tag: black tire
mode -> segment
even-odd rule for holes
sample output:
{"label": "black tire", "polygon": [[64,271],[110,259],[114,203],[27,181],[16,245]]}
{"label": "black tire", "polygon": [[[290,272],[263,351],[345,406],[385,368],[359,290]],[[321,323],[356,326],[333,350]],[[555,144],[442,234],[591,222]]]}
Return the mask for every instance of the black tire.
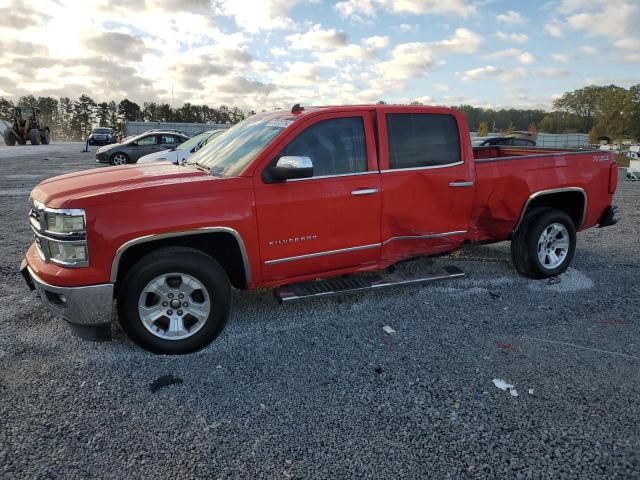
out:
{"label": "black tire", "polygon": [[14,146],[16,143],[16,138],[12,131],[8,129],[5,129],[3,137],[4,137],[4,141],[7,146]]}
{"label": "black tire", "polygon": [[42,132],[41,139],[41,143],[45,145],[47,145],[51,143],[50,131],[46,129]]}
{"label": "black tire", "polygon": [[116,152],[110,156],[110,164],[115,166],[116,165],[124,165],[130,163],[130,159],[129,157],[126,153],[122,152]]}
{"label": "black tire", "polygon": [[40,145],[41,143],[40,133],[38,129],[31,129],[29,132],[29,139],[32,145]]}
{"label": "black tire", "polygon": [[[160,354],[185,354],[200,350],[217,338],[222,331],[230,315],[231,297],[231,286],[226,272],[215,259],[195,249],[176,247],[168,247],[147,255],[138,261],[126,275],[123,282],[118,288],[118,311],[121,324],[132,340],[145,349]],[[161,276],[174,273],[187,275],[198,282],[203,288],[195,292],[208,296],[210,307],[209,313],[202,325],[186,338],[178,339],[161,338],[169,329],[167,324],[165,332],[159,326],[155,334],[150,331],[143,321],[139,312],[138,303],[142,298],[143,292],[150,283]],[[168,322],[169,317],[163,316],[158,322]],[[173,307],[162,304],[161,310]],[[185,309],[184,320],[188,316]],[[168,275],[167,278],[176,276]]]}
{"label": "black tire", "polygon": [[[576,230],[573,220],[565,212],[554,209],[539,209],[526,215],[520,227],[512,239],[511,246],[512,259],[517,271],[522,275],[530,278],[539,279],[557,276],[567,270],[574,256],[576,245]],[[569,246],[563,254],[560,250],[554,250],[554,254],[561,252],[559,256],[565,255],[559,263],[548,265],[542,262],[538,255],[539,245],[543,232],[548,231],[555,224],[564,227]],[[555,234],[557,238],[561,234]],[[543,243],[542,248],[546,248]]]}

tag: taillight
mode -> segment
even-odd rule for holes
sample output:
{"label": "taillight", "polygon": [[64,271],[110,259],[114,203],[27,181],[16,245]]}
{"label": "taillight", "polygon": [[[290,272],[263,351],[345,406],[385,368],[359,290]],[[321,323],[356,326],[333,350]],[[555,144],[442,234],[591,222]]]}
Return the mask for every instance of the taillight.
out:
{"label": "taillight", "polygon": [[615,162],[610,165],[609,174],[609,185],[608,190],[610,194],[614,194],[616,192],[618,179],[618,166],[616,162]]}

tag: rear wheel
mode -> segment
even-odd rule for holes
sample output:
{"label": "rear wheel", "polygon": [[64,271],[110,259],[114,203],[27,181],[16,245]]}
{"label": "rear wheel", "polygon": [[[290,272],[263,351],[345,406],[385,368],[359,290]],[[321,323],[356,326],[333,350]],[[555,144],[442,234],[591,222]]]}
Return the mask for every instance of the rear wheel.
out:
{"label": "rear wheel", "polygon": [[8,129],[7,128],[4,132],[4,141],[7,146],[14,146],[16,142],[16,138],[12,131]]}
{"label": "rear wheel", "polygon": [[125,165],[129,163],[129,159],[127,155],[126,154],[121,152],[117,152],[111,156],[110,161],[111,165]]}
{"label": "rear wheel", "polygon": [[29,132],[29,138],[32,145],[39,145],[41,144],[40,131],[37,129],[31,129]]}
{"label": "rear wheel", "polygon": [[511,245],[512,258],[519,273],[525,276],[538,279],[556,276],[564,272],[569,266],[575,253],[576,243],[576,232],[573,220],[563,211],[552,209],[544,209],[527,215],[518,231],[513,237]]}
{"label": "rear wheel", "polygon": [[131,269],[119,289],[118,308],[121,323],[132,339],[145,349],[161,354],[179,354],[188,353],[201,349],[215,339],[221,332],[229,316],[231,291],[229,280],[225,271],[216,260],[197,250],[186,248],[165,248],[144,257]]}
{"label": "rear wheel", "polygon": [[41,139],[41,143],[45,145],[51,144],[50,143],[51,139],[50,138],[50,131],[46,129],[42,132]]}

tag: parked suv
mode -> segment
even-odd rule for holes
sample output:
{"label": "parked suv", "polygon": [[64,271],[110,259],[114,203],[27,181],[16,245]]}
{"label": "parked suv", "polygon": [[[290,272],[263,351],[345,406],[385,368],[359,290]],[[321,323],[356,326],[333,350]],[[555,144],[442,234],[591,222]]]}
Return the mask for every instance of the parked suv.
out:
{"label": "parked suv", "polygon": [[115,135],[113,129],[100,127],[92,130],[92,131],[87,140],[90,145],[107,145],[115,142]]}
{"label": "parked suv", "polygon": [[170,131],[153,131],[125,139],[122,143],[109,145],[101,148],[96,151],[96,162],[105,163],[109,163],[112,165],[124,165],[130,163],[136,163],[139,158],[152,153],[175,148],[189,138],[188,136]]}

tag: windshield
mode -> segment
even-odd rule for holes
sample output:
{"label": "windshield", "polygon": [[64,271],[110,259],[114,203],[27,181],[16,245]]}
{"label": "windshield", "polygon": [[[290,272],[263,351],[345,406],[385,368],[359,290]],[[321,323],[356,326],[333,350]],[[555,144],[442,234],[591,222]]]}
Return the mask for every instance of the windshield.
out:
{"label": "windshield", "polygon": [[283,130],[292,123],[292,120],[282,119],[282,113],[273,113],[265,115],[253,116],[241,122],[215,138],[205,147],[191,157],[188,163],[193,164],[207,168],[215,176],[236,176]]}
{"label": "windshield", "polygon": [[196,135],[182,143],[177,147],[181,149],[189,151],[199,143],[213,133],[215,133],[211,131],[207,131]]}
{"label": "windshield", "polygon": [[96,128],[95,130],[94,128],[94,133],[103,134],[108,134],[112,131],[110,129],[104,128]]}

